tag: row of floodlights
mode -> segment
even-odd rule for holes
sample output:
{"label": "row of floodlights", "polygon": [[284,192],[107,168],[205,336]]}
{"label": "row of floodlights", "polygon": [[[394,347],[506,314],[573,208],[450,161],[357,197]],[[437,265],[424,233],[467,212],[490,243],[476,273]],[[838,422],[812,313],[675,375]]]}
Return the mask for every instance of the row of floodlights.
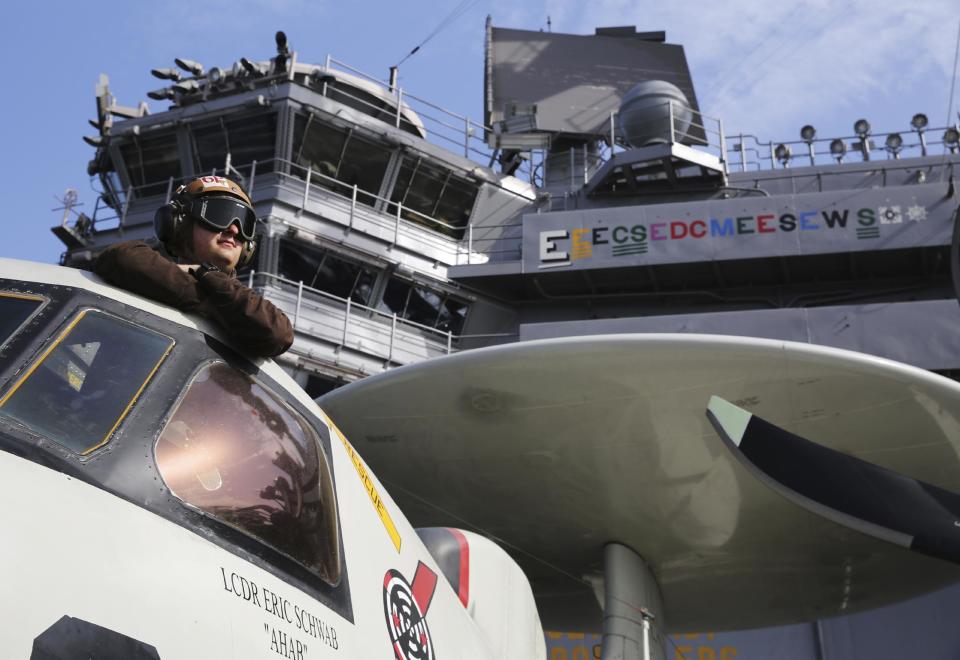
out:
{"label": "row of floodlights", "polygon": [[[169,80],[173,82],[172,86],[148,92],[147,96],[156,100],[175,99],[177,94],[186,95],[200,91],[200,84],[199,79],[205,79],[208,85],[215,87],[220,87],[230,78],[239,79],[243,77],[256,78],[262,77],[269,72],[262,64],[251,61],[244,57],[234,64],[232,70],[228,72],[219,67],[213,67],[207,71],[201,63],[191,60],[179,58],[175,58],[175,64],[180,68],[156,68],[151,70],[151,74],[155,77],[164,80]],[[192,74],[193,78],[184,79],[181,71]]]}
{"label": "row of floodlights", "polygon": [[[853,145],[855,149],[861,152],[864,160],[869,160],[871,127],[867,119],[859,119],[854,124],[854,132],[861,140]],[[922,113],[916,113],[910,121],[912,130],[918,133],[922,155],[927,156],[927,148],[924,133],[929,124],[928,117]],[[960,130],[956,125],[945,129],[942,140],[952,154],[960,148]],[[884,149],[896,159],[903,148],[903,138],[900,133],[889,133],[885,141]],[[816,129],[811,125],[806,125],[801,128],[800,137],[808,146],[811,164],[814,164],[814,150],[813,143],[816,138]],[[843,139],[838,138],[831,141],[829,147],[830,153],[840,164],[846,154],[847,146]],[[792,152],[789,145],[781,143],[774,150],[774,156],[786,168],[792,157]]]}

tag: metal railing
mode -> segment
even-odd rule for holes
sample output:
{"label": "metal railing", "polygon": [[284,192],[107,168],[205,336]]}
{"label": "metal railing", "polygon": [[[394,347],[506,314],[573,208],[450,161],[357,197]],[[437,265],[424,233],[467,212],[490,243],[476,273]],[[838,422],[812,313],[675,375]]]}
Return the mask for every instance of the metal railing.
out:
{"label": "metal railing", "polygon": [[[346,205],[346,228],[359,229],[357,221],[359,215],[387,230],[392,238],[387,242],[392,245],[400,240],[402,226],[413,225],[429,230],[431,235],[418,235],[417,239],[451,252],[453,263],[460,264],[478,260],[478,255],[471,256],[469,227],[453,225],[437,218],[430,216],[397,202],[362,189],[357,184],[348,184],[336,178],[286,160],[277,158],[231,167],[230,174],[239,175],[247,185],[248,194],[254,200],[259,178],[261,187],[268,181],[300,195],[300,211],[306,210],[310,200],[323,200],[323,195],[332,195]],[[112,193],[99,193],[90,226],[97,232],[123,227],[133,201],[140,199],[156,199],[157,206],[170,200],[176,186],[203,174],[225,174],[224,170],[214,169],[210,172],[168,178],[164,196],[154,194],[159,184],[155,182],[129,187],[124,191],[119,212],[106,203]],[[140,193],[147,190],[152,192],[141,198]]]}
{"label": "metal railing", "polygon": [[[421,121],[428,141],[489,167],[493,163],[494,153],[486,141],[487,135],[494,130],[482,122],[454,112],[411,93],[399,86],[391,87],[390,83],[349,65],[329,55],[325,59],[325,68],[332,70],[341,70],[378,86],[387,94],[392,95],[396,101],[394,124],[399,129],[403,123],[413,124],[402,115],[407,108]],[[382,112],[382,108],[341,88],[337,88],[337,94],[346,96],[355,102],[368,106],[374,114]],[[518,170],[528,181],[532,181],[533,163],[525,163]]]}
{"label": "metal railing", "polygon": [[[263,291],[264,286],[272,285],[290,292],[296,291],[291,319],[295,331],[323,338],[338,346],[376,355],[391,363],[397,363],[404,353],[412,350],[422,357],[453,353],[460,350],[459,344],[465,339],[500,338],[515,338],[517,334],[507,333],[467,334],[458,335],[449,330],[443,330],[410,320],[304,284],[272,273],[251,271],[247,275],[247,286]],[[331,306],[343,310],[343,319],[338,319],[330,315]],[[414,336],[428,343],[411,347]],[[309,324],[307,309],[320,313],[309,317]],[[365,337],[366,343],[361,346],[358,337]]]}
{"label": "metal railing", "polygon": [[905,132],[898,131],[781,142],[764,142],[752,134],[738,134],[729,136],[731,140],[728,150],[729,166],[743,172],[820,165],[835,165],[846,162],[886,160],[951,153],[956,151],[956,142],[952,149],[945,139],[947,131],[956,129],[955,125],[938,128],[929,128],[922,131],[912,130]]}

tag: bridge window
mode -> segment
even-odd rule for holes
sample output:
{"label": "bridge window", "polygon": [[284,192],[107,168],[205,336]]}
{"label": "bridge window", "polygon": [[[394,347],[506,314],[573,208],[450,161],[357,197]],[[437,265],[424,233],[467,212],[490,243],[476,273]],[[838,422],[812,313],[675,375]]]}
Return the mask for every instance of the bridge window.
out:
{"label": "bridge window", "polygon": [[156,446],[156,461],[162,478],[173,494],[188,504],[257,539],[306,566],[332,586],[339,582],[341,568],[335,494],[326,457],[319,445],[317,434],[302,418],[259,382],[226,364],[216,363],[204,367],[195,377],[161,433]]}
{"label": "bridge window", "polygon": [[78,315],[61,335],[0,399],[0,415],[18,421],[32,431],[48,438],[77,453],[87,454],[107,443],[174,344],[170,338],[98,311],[86,310]]}
{"label": "bridge window", "polygon": [[365,305],[369,304],[377,277],[377,270],[370,266],[353,262],[335,255],[328,251],[284,240],[280,245],[278,274],[282,277],[331,294],[335,296]]}
{"label": "bridge window", "polygon": [[[469,222],[470,216],[479,188],[477,184],[453,174],[451,170],[428,162],[422,158],[408,155],[404,157],[390,200],[403,206],[402,216],[409,221],[418,223],[457,239],[462,237],[464,228]],[[391,205],[392,212],[396,212],[396,205]]]}
{"label": "bridge window", "polygon": [[135,187],[138,196],[143,197],[166,194],[170,177],[179,178],[181,173],[177,136],[174,130],[147,133],[141,136],[134,135],[120,146],[120,150],[130,183]]}
{"label": "bridge window", "polygon": [[193,144],[194,165],[196,173],[207,174],[216,169],[218,174],[223,174],[228,152],[231,159],[231,168],[238,171],[245,177],[249,177],[252,161],[257,160],[257,173],[274,171],[277,128],[277,112],[267,112],[254,114],[223,116],[194,123],[190,127]]}
{"label": "bridge window", "polygon": [[467,304],[442,292],[437,291],[397,278],[392,278],[388,283],[380,305],[381,310],[428,327],[458,335],[462,330],[468,308]]}
{"label": "bridge window", "polygon": [[343,195],[352,195],[352,185],[357,185],[360,192],[356,201],[372,207],[376,201],[373,196],[378,196],[392,152],[383,145],[359,136],[354,132],[334,127],[319,120],[316,114],[298,114],[295,121],[293,155],[296,176],[305,177],[308,166],[312,171],[311,183],[333,190]]}

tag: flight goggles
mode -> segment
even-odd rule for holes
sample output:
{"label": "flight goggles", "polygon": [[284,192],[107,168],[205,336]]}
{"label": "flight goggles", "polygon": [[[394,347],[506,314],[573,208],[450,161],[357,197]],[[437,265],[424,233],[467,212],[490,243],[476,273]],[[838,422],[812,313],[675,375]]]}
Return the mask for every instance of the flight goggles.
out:
{"label": "flight goggles", "polygon": [[239,234],[247,241],[254,239],[255,228],[257,219],[254,210],[249,206],[236,198],[227,196],[205,196],[190,201],[186,208],[186,214],[213,231],[224,231],[232,224],[237,223],[239,227]]}

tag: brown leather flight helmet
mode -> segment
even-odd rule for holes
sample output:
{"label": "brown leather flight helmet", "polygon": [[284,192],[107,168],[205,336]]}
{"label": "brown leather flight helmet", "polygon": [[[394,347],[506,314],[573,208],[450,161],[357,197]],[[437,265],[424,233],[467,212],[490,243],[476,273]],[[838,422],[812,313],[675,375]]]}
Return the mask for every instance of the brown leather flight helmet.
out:
{"label": "brown leather flight helmet", "polygon": [[179,187],[171,201],[158,209],[155,214],[154,223],[155,233],[168,252],[173,255],[187,258],[191,256],[193,236],[192,222],[196,222],[212,231],[223,231],[236,222],[240,228],[239,235],[244,245],[236,268],[242,268],[250,263],[256,248],[255,230],[256,226],[256,215],[249,197],[237,183],[224,177],[209,175],[197,178]]}

